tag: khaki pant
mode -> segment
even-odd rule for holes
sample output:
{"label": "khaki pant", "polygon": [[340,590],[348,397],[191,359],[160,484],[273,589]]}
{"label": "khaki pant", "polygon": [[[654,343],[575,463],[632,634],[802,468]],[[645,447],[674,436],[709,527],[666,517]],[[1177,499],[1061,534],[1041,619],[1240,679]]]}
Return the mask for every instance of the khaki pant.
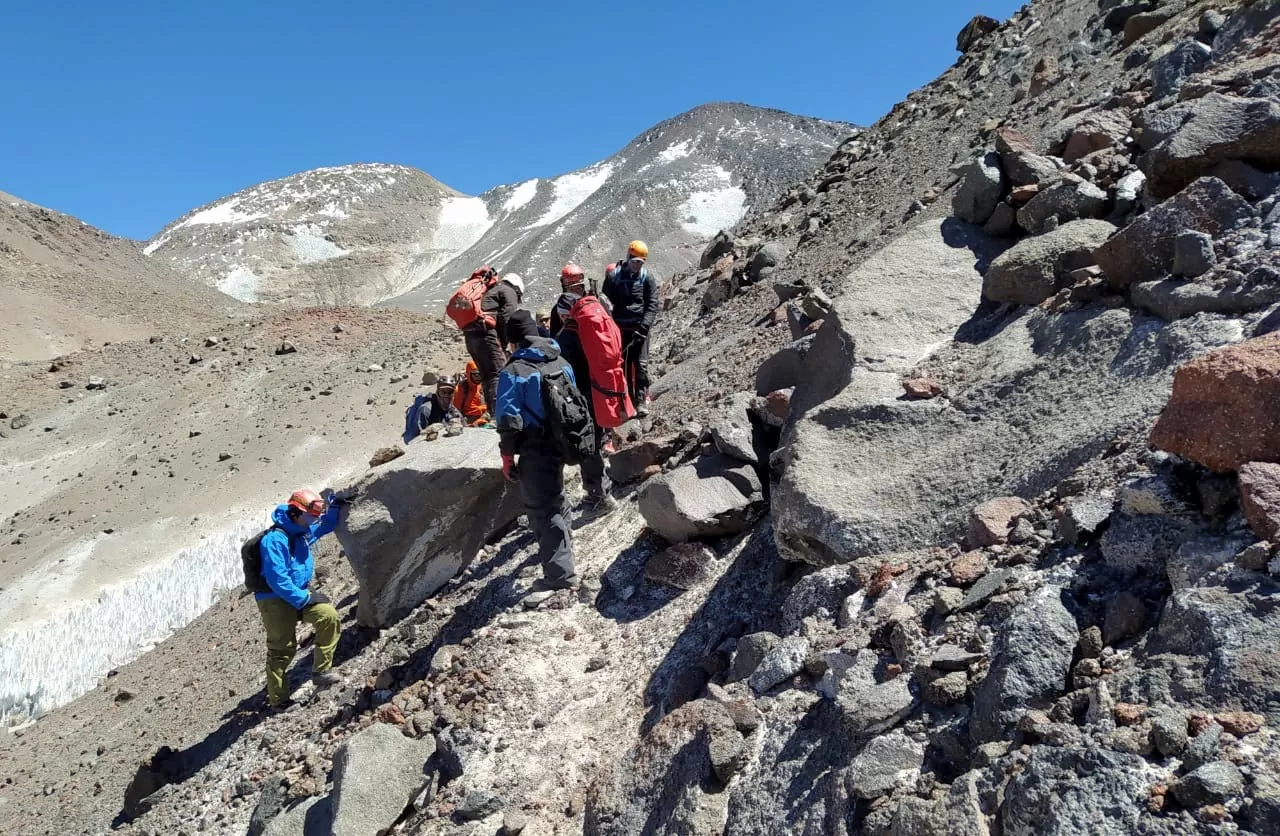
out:
{"label": "khaki pant", "polygon": [[331,668],[341,629],[339,614],[331,604],[311,604],[299,612],[280,598],[272,597],[257,601],[266,633],[267,653],[266,677],[268,702],[274,706],[285,702],[290,694],[286,686],[287,670],[297,650],[296,628],[299,621],[313,625],[315,630],[313,674],[325,672]]}

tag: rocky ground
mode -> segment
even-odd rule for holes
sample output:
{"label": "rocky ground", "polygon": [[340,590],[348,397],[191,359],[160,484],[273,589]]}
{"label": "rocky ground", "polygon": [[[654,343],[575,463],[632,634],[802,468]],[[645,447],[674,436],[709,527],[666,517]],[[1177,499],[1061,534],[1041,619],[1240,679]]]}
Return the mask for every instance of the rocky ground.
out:
{"label": "rocky ground", "polygon": [[346,621],[341,684],[276,717],[256,712],[261,649],[251,608],[233,597],[95,690],[4,742],[0,818],[12,832],[244,833],[935,834],[1280,833],[1276,544],[1280,539],[1280,337],[1280,179],[1280,4],[1044,0],[1001,23],[976,18],[960,35],[958,64],[838,150],[823,170],[707,249],[702,268],[669,282],[655,348],[655,419],[623,428],[626,444],[609,462],[621,508],[576,530],[584,587],[526,611],[519,596],[536,573],[528,532],[512,516],[485,431],[411,445],[406,455],[355,478],[365,491],[338,535],[348,561],[325,560]]}

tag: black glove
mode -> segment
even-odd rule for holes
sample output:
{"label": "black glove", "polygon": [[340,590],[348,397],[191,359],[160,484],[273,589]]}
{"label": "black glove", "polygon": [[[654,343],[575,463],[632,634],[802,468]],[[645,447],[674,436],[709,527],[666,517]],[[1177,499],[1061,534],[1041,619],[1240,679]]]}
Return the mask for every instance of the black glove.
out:
{"label": "black glove", "polygon": [[307,606],[322,604],[332,605],[331,600],[323,592],[313,591],[310,595]]}

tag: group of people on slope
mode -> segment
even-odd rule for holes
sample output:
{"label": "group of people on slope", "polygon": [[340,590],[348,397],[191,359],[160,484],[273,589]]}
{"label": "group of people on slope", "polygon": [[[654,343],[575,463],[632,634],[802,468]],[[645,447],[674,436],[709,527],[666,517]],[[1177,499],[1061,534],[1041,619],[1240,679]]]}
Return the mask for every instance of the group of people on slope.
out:
{"label": "group of people on slope", "polygon": [[[608,431],[633,416],[649,414],[648,342],[658,312],[659,280],[645,268],[649,248],[641,241],[631,242],[626,258],[608,266],[598,294],[578,265],[570,263],[561,270],[561,293],[552,310],[537,316],[521,306],[525,284],[517,273],[502,275],[488,266],[477,270],[450,303],[450,316],[461,326],[471,360],[460,380],[444,376],[422,409],[428,423],[464,422],[473,426],[496,422],[504,477],[520,484],[529,523],[536,538],[544,575],[524,599],[525,606],[536,607],[561,590],[576,590],[581,581],[575,564],[564,483],[565,463],[580,464],[586,496],[580,513],[597,517],[616,506],[606,489],[604,456]],[[320,689],[340,681],[332,666],[341,628],[338,612],[322,592],[311,589],[315,568],[310,546],[336,527],[349,498],[332,494],[325,497],[306,489],[296,491],[273,512],[271,528],[250,543],[260,565],[260,585],[255,597],[267,636],[267,706],[278,711],[290,705],[287,670],[297,649],[296,628],[300,621],[315,627],[312,681]],[[567,381],[588,415],[590,440],[571,461],[548,407],[547,380]],[[464,294],[471,309],[455,316],[458,294]]]}

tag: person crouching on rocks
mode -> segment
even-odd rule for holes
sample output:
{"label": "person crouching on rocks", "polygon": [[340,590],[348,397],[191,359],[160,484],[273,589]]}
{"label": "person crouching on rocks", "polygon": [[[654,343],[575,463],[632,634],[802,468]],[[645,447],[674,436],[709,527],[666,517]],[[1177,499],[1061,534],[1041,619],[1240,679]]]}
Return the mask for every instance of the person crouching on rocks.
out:
{"label": "person crouching on rocks", "polygon": [[468,425],[474,426],[488,423],[490,418],[483,394],[483,377],[474,361],[468,361],[464,373],[459,380],[452,399],[453,406],[460,412]]}
{"label": "person crouching on rocks", "polygon": [[323,593],[309,588],[314,576],[314,562],[310,545],[336,528],[345,500],[336,497],[329,503],[313,491],[304,489],[293,492],[286,503],[277,507],[272,514],[273,527],[261,537],[262,576],[270,590],[254,595],[265,628],[267,648],[266,683],[269,708],[278,710],[288,706],[287,670],[297,650],[296,626],[300,620],[315,627],[312,681],[317,689],[331,686],[342,680],[332,669],[334,654],[340,635],[340,618],[334,606]]}

